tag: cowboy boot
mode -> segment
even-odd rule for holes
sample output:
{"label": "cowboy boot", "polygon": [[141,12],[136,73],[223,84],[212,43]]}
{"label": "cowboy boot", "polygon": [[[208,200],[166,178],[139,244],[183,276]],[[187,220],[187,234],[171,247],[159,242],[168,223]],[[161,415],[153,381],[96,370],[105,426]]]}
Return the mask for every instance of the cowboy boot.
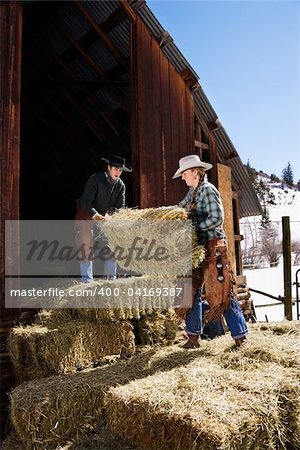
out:
{"label": "cowboy boot", "polygon": [[188,340],[182,347],[182,348],[189,349],[199,348],[200,347],[199,336],[197,335],[188,335]]}
{"label": "cowboy boot", "polygon": [[235,344],[237,348],[239,348],[247,343],[246,338],[246,336],[244,336],[244,337],[236,339],[235,340]]}

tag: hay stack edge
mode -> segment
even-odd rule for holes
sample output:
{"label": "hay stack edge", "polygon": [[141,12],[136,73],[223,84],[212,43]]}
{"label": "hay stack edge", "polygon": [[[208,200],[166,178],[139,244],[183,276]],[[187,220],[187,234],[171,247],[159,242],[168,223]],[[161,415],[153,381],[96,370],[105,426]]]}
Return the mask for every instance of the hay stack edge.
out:
{"label": "hay stack edge", "polygon": [[[54,374],[73,372],[93,365],[107,356],[118,354],[133,354],[136,343],[144,345],[159,344],[170,344],[174,341],[177,330],[177,324],[173,310],[175,299],[176,274],[185,274],[191,265],[191,257],[194,264],[199,265],[204,257],[203,247],[195,245],[195,238],[191,239],[192,229],[183,208],[163,207],[140,210],[123,209],[112,216],[103,229],[112,249],[118,243],[124,248],[137,236],[142,235],[155,238],[167,248],[173,262],[172,267],[164,262],[150,264],[146,261],[131,261],[128,270],[139,270],[140,276],[121,277],[115,280],[102,280],[87,285],[79,283],[67,287],[65,296],[51,299],[54,309],[41,311],[31,326],[14,328],[10,334],[9,343],[10,353],[20,382],[41,378]],[[70,289],[83,292],[81,296],[71,296],[67,293]],[[186,252],[188,256],[182,265],[180,256]],[[193,249],[188,245],[189,239]],[[148,236],[153,230],[153,236]],[[116,290],[120,295],[115,295]]]}
{"label": "hay stack edge", "polygon": [[223,336],[210,341],[202,341],[201,348],[187,351],[177,346],[162,347],[150,347],[126,360],[119,360],[112,364],[78,373],[62,375],[24,383],[12,392],[11,412],[12,422],[21,447],[25,449],[58,449],[94,436],[105,426],[115,438],[139,449],[214,449],[226,450],[255,449],[300,449],[300,358],[299,354],[300,336],[299,322],[278,324],[252,325],[249,344],[237,351],[229,336]]}
{"label": "hay stack edge", "polygon": [[[235,349],[231,338],[227,335],[210,341],[202,341],[199,349],[187,351],[176,345],[162,346],[160,344],[172,344],[178,329],[173,310],[174,296],[145,296],[117,297],[112,294],[104,296],[91,295],[76,299],[78,304],[69,305],[67,298],[53,299],[57,302],[56,309],[40,311],[32,326],[14,328],[9,339],[10,350],[20,383],[11,394],[11,419],[14,432],[3,445],[4,450],[11,448],[42,450],[61,449],[164,449],[235,450],[246,449],[291,450],[300,448],[300,330],[299,323],[252,325],[248,344],[239,350]],[[164,219],[174,221],[172,238],[163,242],[174,255],[183,250],[173,245],[181,232],[175,223],[187,219],[185,211],[177,208],[155,208],[146,210],[121,210],[103,227],[111,246],[120,241],[119,220],[128,221],[129,226],[125,228],[126,239],[132,238],[132,230],[152,220],[161,221],[164,232]],[[159,288],[163,279],[169,288],[174,287],[176,282],[168,267],[152,268],[151,275],[147,273],[146,266],[139,265],[139,276],[124,277],[113,281],[99,280],[94,285],[101,289],[116,287],[120,289]],[[196,268],[204,258],[203,247],[197,246],[193,235],[192,244],[192,265]],[[180,274],[187,270],[188,262],[174,263],[171,272]],[[192,234],[188,224],[184,232]],[[138,268],[133,265],[129,269],[134,271]]]}

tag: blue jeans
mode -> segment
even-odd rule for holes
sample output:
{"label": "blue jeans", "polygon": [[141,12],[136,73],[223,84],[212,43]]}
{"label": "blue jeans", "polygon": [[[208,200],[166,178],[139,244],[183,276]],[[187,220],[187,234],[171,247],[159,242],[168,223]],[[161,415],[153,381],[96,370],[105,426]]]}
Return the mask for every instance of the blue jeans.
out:
{"label": "blue jeans", "polygon": [[[232,295],[230,306],[224,316],[228,327],[234,340],[244,337],[248,332],[247,324],[237,299]],[[203,334],[204,324],[203,319],[205,310],[209,309],[209,305],[201,299],[201,292],[200,290],[196,293],[193,308],[186,314],[186,330],[188,335],[198,335]],[[224,334],[224,330],[220,321],[217,320],[205,325],[207,331],[206,331],[209,337],[213,337]]]}
{"label": "blue jeans", "polygon": [[[86,261],[81,263],[80,264],[81,281],[87,283],[93,281],[93,262],[91,261]],[[117,268],[117,264],[115,260],[111,258],[104,261],[103,274],[104,277],[110,279],[114,279],[116,278]]]}

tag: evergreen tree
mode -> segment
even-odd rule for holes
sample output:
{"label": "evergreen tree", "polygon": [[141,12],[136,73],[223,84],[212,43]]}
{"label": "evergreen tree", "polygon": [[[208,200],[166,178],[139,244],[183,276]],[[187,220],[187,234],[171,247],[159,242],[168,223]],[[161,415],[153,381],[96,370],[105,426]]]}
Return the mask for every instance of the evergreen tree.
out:
{"label": "evergreen tree", "polygon": [[279,182],[280,181],[279,177],[278,177],[274,174],[272,173],[270,177],[271,181],[275,182]]}
{"label": "evergreen tree", "polygon": [[250,165],[249,158],[245,167],[252,183],[253,184],[255,184],[257,173],[255,169]]}
{"label": "evergreen tree", "polygon": [[269,212],[266,206],[264,205],[262,209],[263,211],[260,223],[260,227],[265,230],[269,229],[271,225],[271,222]]}
{"label": "evergreen tree", "polygon": [[269,198],[270,194],[270,189],[266,183],[265,183],[261,178],[257,184],[257,181],[254,185],[255,188],[260,201],[264,207],[266,203],[268,203]]}
{"label": "evergreen tree", "polygon": [[293,185],[294,178],[293,177],[293,171],[290,162],[288,162],[288,165],[283,169],[282,174],[282,178],[289,186]]}

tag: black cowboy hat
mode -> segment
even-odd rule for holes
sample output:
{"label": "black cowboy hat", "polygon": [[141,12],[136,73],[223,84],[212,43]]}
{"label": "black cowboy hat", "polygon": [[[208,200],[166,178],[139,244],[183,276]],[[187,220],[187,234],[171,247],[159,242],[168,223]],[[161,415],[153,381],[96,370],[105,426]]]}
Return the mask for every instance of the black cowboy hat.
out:
{"label": "black cowboy hat", "polygon": [[126,162],[125,158],[120,157],[115,155],[113,155],[107,158],[100,158],[104,161],[110,165],[116,167],[120,168],[125,171],[127,172],[131,172],[132,170],[131,166],[127,167],[125,166]]}

